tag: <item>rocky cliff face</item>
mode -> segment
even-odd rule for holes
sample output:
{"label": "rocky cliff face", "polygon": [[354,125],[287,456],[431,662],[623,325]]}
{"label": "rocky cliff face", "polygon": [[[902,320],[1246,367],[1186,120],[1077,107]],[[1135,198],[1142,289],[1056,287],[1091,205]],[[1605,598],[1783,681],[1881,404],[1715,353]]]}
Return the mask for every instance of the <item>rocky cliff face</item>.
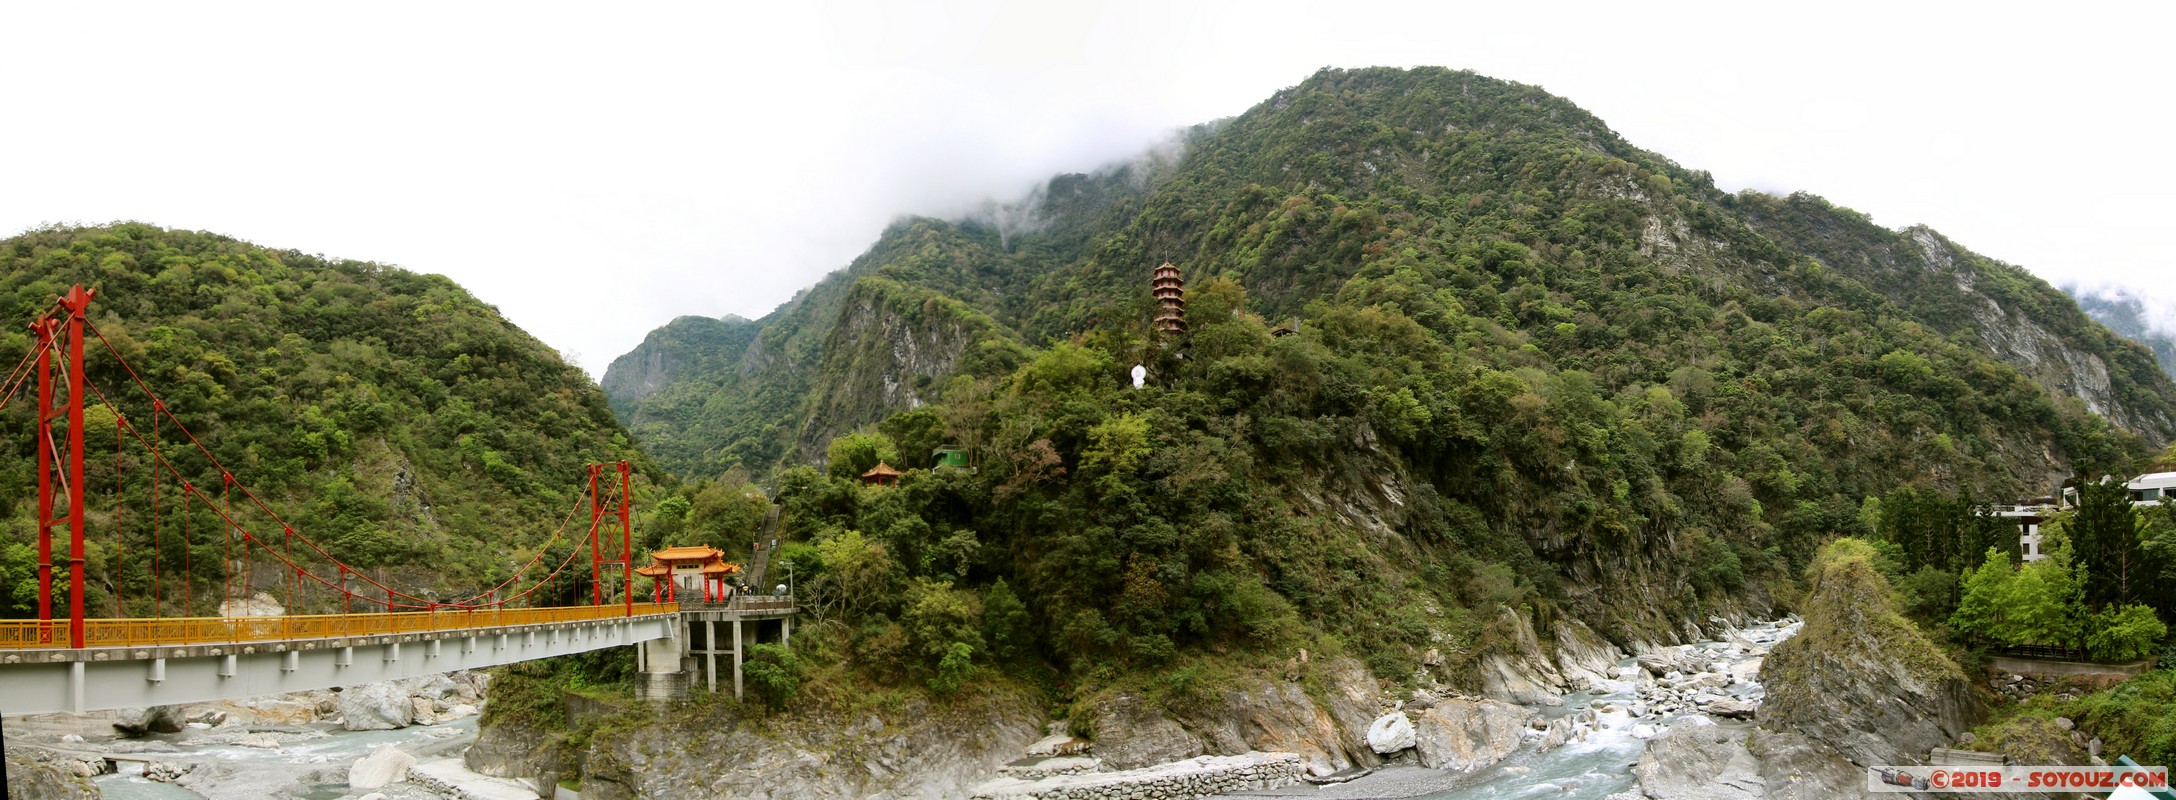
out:
{"label": "rocky cliff face", "polygon": [[[2125,366],[2135,370],[2142,366],[2127,342],[2114,341],[2103,331],[2089,325],[2090,342],[2079,336],[2065,337],[2051,326],[2076,319],[2044,320],[2016,298],[2005,298],[1978,288],[1979,274],[1970,264],[1976,257],[1930,229],[1915,226],[1905,232],[1930,269],[1953,278],[1959,290],[1977,301],[1971,317],[1982,348],[2056,394],[2078,398],[2090,410],[2127,429],[2143,432],[2161,442],[2176,431],[2176,422],[2160,409],[2132,401],[2120,395],[2109,362],[2120,355],[2130,357]],[[2083,317],[2083,311],[2061,307],[2053,312],[2069,317]],[[2133,378],[2150,380],[2150,375]]]}
{"label": "rocky cliff face", "polygon": [[2169,333],[2176,324],[2176,308],[2165,298],[2145,296],[2121,288],[2107,287],[2088,289],[2075,285],[2065,285],[2063,290],[2075,298],[2081,310],[2117,334],[2148,348],[2164,372],[2176,375],[2176,338]]}
{"label": "rocky cliff face", "polygon": [[1872,567],[1870,546],[1847,538],[1828,546],[1810,569],[1802,632],[1770,652],[1761,671],[1768,694],[1758,713],[1759,730],[1752,736],[1752,752],[1762,759],[1763,775],[1775,798],[1853,797],[1864,791],[1864,765],[1925,764],[1931,748],[1949,746],[1985,713],[1962,670],[1891,606],[1889,585]]}
{"label": "rocky cliff face", "polygon": [[939,798],[967,796],[974,785],[995,775],[998,766],[1022,756],[1027,746],[1042,736],[1044,722],[1038,708],[1023,695],[993,691],[939,705],[914,695],[890,707],[802,707],[793,714],[766,715],[724,703],[681,704],[665,709],[617,710],[608,735],[595,735],[579,748],[564,745],[565,732],[500,720],[485,726],[465,758],[471,769],[487,775],[533,779],[545,786],[563,780],[579,782],[588,800],[705,797],[770,798]]}
{"label": "rocky cliff face", "polygon": [[[1876,226],[1864,216],[1809,195],[1799,194],[1784,198],[1742,195],[1732,204],[1760,233],[1805,254],[1888,302],[1890,308],[1944,333],[1965,334],[1988,354],[2013,367],[2052,394],[2076,398],[2090,410],[2158,445],[2176,435],[2176,420],[2170,412],[2171,390],[2151,351],[2106,330],[2067,295],[2020,268],[1974,253],[1924,225],[1893,231]],[[1782,282],[1775,283],[1778,293],[1790,293]]]}
{"label": "rocky cliff face", "polygon": [[1381,762],[1364,739],[1367,727],[1380,711],[1375,681],[1359,663],[1346,659],[1326,664],[1324,697],[1312,697],[1296,682],[1256,679],[1217,692],[1211,700],[1176,714],[1133,693],[1117,693],[1096,703],[1090,731],[1096,743],[1096,755],[1113,768],[1128,769],[1203,755],[1235,755],[1254,750],[1300,753],[1312,774],[1323,775],[1356,766],[1371,766]]}
{"label": "rocky cliff face", "polygon": [[600,383],[612,407],[631,426],[642,419],[636,412],[642,402],[676,380],[715,371],[738,362],[760,328],[755,323],[737,316],[728,315],[722,318],[683,316],[651,332],[637,348],[613,360]]}
{"label": "rocky cliff face", "polygon": [[902,409],[910,409],[936,399],[966,351],[985,335],[997,335],[998,325],[983,314],[951,298],[882,279],[864,279],[852,288],[824,345],[812,410],[796,443],[802,461],[817,461],[829,440]]}

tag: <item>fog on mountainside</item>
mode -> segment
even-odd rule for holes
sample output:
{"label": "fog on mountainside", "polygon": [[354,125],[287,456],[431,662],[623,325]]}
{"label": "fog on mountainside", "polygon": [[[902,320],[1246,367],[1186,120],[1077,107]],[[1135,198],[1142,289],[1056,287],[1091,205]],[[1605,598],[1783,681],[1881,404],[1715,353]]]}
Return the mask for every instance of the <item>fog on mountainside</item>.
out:
{"label": "fog on mountainside", "polygon": [[2064,285],[2063,289],[2075,298],[2082,310],[2114,332],[2146,347],[2152,351],[2164,372],[2176,375],[2176,300],[2137,288],[2102,285],[2090,288],[2074,283]]}

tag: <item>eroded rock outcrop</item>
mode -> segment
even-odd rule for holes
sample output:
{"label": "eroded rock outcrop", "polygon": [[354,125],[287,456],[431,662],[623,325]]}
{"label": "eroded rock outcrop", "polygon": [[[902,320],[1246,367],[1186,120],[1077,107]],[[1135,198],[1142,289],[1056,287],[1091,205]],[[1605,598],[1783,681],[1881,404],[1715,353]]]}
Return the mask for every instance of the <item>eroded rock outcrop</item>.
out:
{"label": "eroded rock outcrop", "polygon": [[1500,761],[1518,749],[1535,712],[1528,708],[1492,700],[1453,699],[1439,702],[1414,716],[1416,750],[1423,766],[1436,769],[1471,770]]}
{"label": "eroded rock outcrop", "polygon": [[1187,730],[1160,707],[1134,693],[1118,693],[1097,704],[1091,728],[1095,736],[1097,756],[1114,769],[1126,770],[1195,757],[1206,753],[1206,746],[1200,737]]}
{"label": "eroded rock outcrop", "polygon": [[584,799],[726,797],[777,800],[803,798],[963,797],[1043,736],[1042,715],[1026,696],[994,692],[938,705],[910,697],[896,708],[824,713],[744,715],[723,708],[697,714],[669,714],[613,737],[596,737],[579,756]]}
{"label": "eroded rock outcrop", "polygon": [[1753,737],[1751,750],[1763,760],[1763,775],[1774,798],[1853,797],[1864,793],[1864,765],[1924,764],[1931,748],[1946,746],[1984,714],[1962,670],[1891,606],[1889,586],[1871,564],[1872,549],[1858,540],[1844,538],[1824,548],[1809,571],[1803,630],[1767,655],[1762,671],[1767,693],[1757,717],[1764,734]]}
{"label": "eroded rock outcrop", "polygon": [[95,800],[104,795],[87,777],[30,754],[20,754],[11,752],[6,755],[5,797],[58,800]]}
{"label": "eroded rock outcrop", "polygon": [[1130,693],[1117,693],[1099,702],[1091,725],[1097,756],[1116,769],[1130,769],[1205,755],[1236,755],[1256,750],[1299,753],[1311,774],[1324,775],[1357,766],[1372,766],[1381,762],[1367,740],[1367,731],[1380,712],[1373,679],[1360,663],[1343,658],[1321,666],[1329,690],[1319,702],[1296,683],[1260,678],[1246,680],[1218,694],[1216,701],[1178,714]]}
{"label": "eroded rock outcrop", "polygon": [[1652,739],[1633,771],[1644,793],[1657,800],[1748,800],[1764,796],[1765,788],[1761,764],[1746,747],[1747,731],[1744,727],[1726,727],[1704,717],[1692,716],[1683,718]]}
{"label": "eroded rock outcrop", "polygon": [[1497,643],[1494,648],[1479,655],[1472,664],[1472,678],[1478,681],[1481,695],[1491,699],[1523,705],[1561,705],[1563,694],[1585,688],[1615,676],[1616,662],[1625,654],[1578,620],[1563,615],[1546,620],[1549,642],[1546,646],[1532,619],[1508,607],[1500,607],[1488,638]]}

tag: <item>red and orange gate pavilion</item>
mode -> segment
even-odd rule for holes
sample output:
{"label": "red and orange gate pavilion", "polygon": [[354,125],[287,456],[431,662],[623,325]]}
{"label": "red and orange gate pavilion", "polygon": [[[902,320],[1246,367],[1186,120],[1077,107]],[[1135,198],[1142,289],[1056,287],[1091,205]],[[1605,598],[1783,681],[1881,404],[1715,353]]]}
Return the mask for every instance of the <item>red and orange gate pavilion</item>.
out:
{"label": "red and orange gate pavilion", "polygon": [[651,578],[653,582],[653,602],[675,602],[678,591],[700,592],[705,602],[722,602],[728,593],[727,578],[742,571],[740,565],[725,561],[723,551],[706,545],[665,548],[652,554],[652,563],[634,570],[638,574]]}

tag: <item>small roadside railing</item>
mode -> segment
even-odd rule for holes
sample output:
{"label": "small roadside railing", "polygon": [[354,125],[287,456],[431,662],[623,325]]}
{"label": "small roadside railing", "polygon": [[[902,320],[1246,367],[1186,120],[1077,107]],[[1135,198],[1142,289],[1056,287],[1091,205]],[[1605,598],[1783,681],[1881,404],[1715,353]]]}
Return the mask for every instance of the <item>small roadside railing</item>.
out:
{"label": "small roadside railing", "polygon": [[791,596],[763,595],[739,595],[722,602],[696,601],[681,601],[679,605],[681,611],[722,611],[768,613],[791,613],[797,610],[795,598]]}
{"label": "small roadside railing", "polygon": [[2014,517],[2021,516],[2052,516],[2060,510],[2057,506],[2040,504],[1992,504],[1978,507],[1992,516]]}

